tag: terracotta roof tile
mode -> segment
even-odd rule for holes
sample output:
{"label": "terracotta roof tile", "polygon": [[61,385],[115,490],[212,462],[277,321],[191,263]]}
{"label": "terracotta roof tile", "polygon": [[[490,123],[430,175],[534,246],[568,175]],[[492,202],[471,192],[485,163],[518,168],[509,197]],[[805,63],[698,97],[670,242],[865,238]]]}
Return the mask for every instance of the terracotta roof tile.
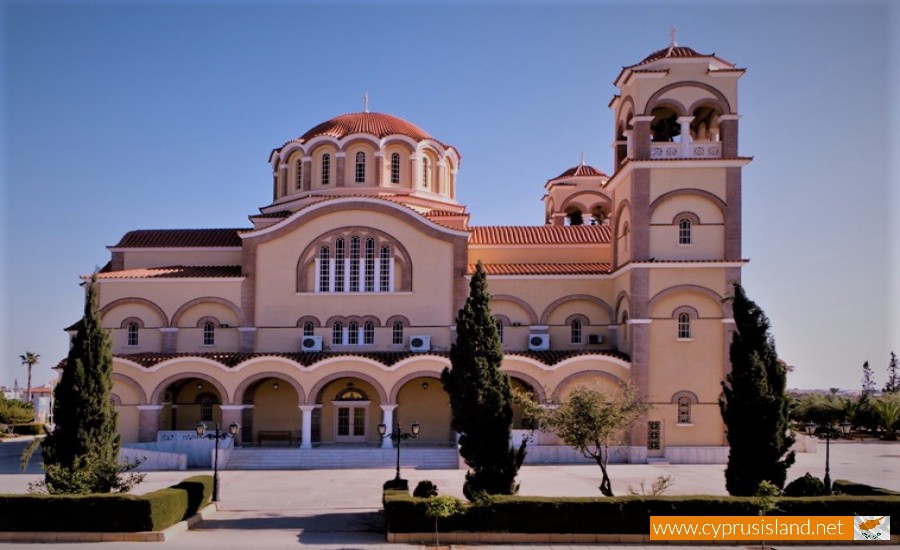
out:
{"label": "terracotta roof tile", "polygon": [[476,226],[471,228],[472,232],[469,242],[472,245],[514,245],[518,244],[529,245],[582,244],[605,244],[611,242],[611,230],[609,226],[602,225],[559,226],[546,225],[542,226]]}
{"label": "terracotta roof tile", "polygon": [[714,58],[733,67],[734,64],[726,60],[715,55],[715,53],[709,54],[702,54],[691,48],[683,46],[673,45],[656,51],[649,55],[637,64],[625,68],[632,68],[647,64],[661,59],[684,58],[698,58],[709,57]]}
{"label": "terracotta roof tile", "polygon": [[[374,360],[388,366],[410,357],[427,355],[443,357],[448,357],[449,353],[445,351],[435,351],[424,353],[402,352],[361,352],[357,353],[337,352],[268,353],[177,353],[173,354],[149,353],[116,355],[115,357],[135,362],[147,369],[164,361],[176,358],[199,357],[216,361],[227,367],[234,367],[247,360],[258,357],[271,356],[283,357],[297,362],[306,367],[313,365],[323,360],[336,357],[362,357]],[[527,357],[550,366],[570,358],[585,355],[602,355],[629,361],[629,357],[622,353],[610,350],[605,351],[587,350],[564,350],[524,351],[505,351],[504,355]],[[65,366],[66,360],[62,359],[56,367],[61,368]]]}
{"label": "terracotta roof tile", "polygon": [[364,133],[376,136],[380,138],[397,134],[406,136],[419,141],[434,138],[420,127],[412,123],[395,116],[381,113],[369,112],[359,112],[340,115],[315,126],[297,139],[301,143],[322,135],[334,137],[339,139],[357,133]]}
{"label": "terracotta roof tile", "polygon": [[240,232],[253,230],[250,228],[228,228],[226,229],[173,229],[151,230],[137,230],[126,233],[118,243],[109,248],[159,248],[182,247],[241,247]]}
{"label": "terracotta roof tile", "polygon": [[[533,263],[527,264],[522,263],[518,264],[482,264],[487,275],[582,275],[605,274],[611,273],[613,266],[609,263]],[[475,264],[469,264],[467,268],[467,274],[473,274],[476,268]]]}
{"label": "terracotta roof tile", "polygon": [[242,276],[240,265],[232,266],[175,266],[148,268],[143,268],[99,273],[97,277],[101,280],[108,279],[146,279],[169,278],[233,278]]}
{"label": "terracotta roof tile", "polygon": [[422,214],[426,217],[448,217],[463,216],[468,215],[464,212],[457,212],[442,210],[431,210]]}
{"label": "terracotta roof tile", "polygon": [[609,177],[604,172],[592,166],[581,164],[579,165],[568,169],[553,179],[559,179],[569,177],[596,176]]}

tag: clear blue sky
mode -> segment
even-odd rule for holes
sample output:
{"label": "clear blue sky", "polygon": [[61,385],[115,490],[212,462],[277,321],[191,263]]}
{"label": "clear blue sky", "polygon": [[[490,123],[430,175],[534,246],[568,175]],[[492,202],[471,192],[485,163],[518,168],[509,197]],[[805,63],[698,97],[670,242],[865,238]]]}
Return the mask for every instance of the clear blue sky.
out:
{"label": "clear blue sky", "polygon": [[25,382],[18,356],[28,350],[42,355],[34,380],[45,382],[68,348],[64,327],[80,318],[83,298],[77,277],[108,261],[107,249],[126,231],[139,228],[243,227],[247,216],[271,201],[270,150],[336,114],[361,110],[364,90],[370,93],[372,110],[390,113],[415,122],[441,140],[455,145],[464,155],[457,189],[475,224],[541,224],[542,183],[576,163],[582,150],[588,163],[611,173],[612,114],[607,107],[618,70],[667,45],[669,27],[678,27],[678,43],[722,56],[749,70],[740,82],[741,154],[756,157],[744,172],[744,280],[749,293],[769,314],[781,356],[795,367],[788,384],[803,388],[859,388],[862,361],[869,360],[881,385],[890,350],[900,352],[900,297],[898,166],[897,112],[900,17],[889,1],[827,2],[499,2],[489,3],[337,2],[129,2],[28,0],[1,2],[2,108],[2,273],[0,281],[0,383]]}

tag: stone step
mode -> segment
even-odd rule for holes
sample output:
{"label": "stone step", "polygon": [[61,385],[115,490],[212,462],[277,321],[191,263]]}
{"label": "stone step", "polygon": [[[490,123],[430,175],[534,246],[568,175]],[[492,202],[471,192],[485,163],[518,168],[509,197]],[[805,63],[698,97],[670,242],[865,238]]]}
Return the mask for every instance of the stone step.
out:
{"label": "stone step", "polygon": [[[232,470],[279,469],[324,469],[347,468],[392,468],[396,466],[396,449],[367,448],[261,449],[239,448],[233,450],[225,467]],[[401,450],[401,467],[423,469],[458,469],[458,455],[455,448],[412,448]]]}

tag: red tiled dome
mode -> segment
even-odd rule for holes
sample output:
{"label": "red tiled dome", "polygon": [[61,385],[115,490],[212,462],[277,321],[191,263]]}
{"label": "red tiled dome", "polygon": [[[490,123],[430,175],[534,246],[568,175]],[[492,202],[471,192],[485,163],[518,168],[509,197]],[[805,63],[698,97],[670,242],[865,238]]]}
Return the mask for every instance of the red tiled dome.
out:
{"label": "red tiled dome", "polygon": [[340,115],[318,125],[309,130],[298,139],[301,143],[309,140],[315,137],[325,135],[340,139],[349,135],[360,133],[370,134],[381,138],[396,134],[407,136],[417,141],[434,138],[415,124],[391,115],[371,112],[360,112]]}
{"label": "red tiled dome", "polygon": [[688,58],[713,58],[733,68],[734,64],[715,55],[715,53],[709,54],[702,54],[689,47],[674,45],[655,51],[638,63],[626,68],[632,68],[640,66],[663,59]]}
{"label": "red tiled dome", "polygon": [[598,176],[607,177],[607,174],[596,168],[585,164],[581,164],[577,166],[570,168],[553,179],[553,180],[568,177],[593,176]]}

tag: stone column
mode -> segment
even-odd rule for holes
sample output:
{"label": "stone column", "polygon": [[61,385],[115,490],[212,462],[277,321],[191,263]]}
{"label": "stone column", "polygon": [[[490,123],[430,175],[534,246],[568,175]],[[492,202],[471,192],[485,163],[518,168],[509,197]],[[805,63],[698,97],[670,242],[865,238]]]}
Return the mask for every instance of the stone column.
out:
{"label": "stone column", "polygon": [[311,186],[312,158],[309,156],[304,156],[302,159],[303,166],[302,164],[302,190],[307,191],[311,190]]}
{"label": "stone column", "polygon": [[176,353],[177,349],[177,336],[178,328],[172,327],[161,327],[159,329],[162,335],[161,349],[161,353]]}
{"label": "stone column", "polygon": [[722,158],[736,158],[738,155],[738,121],[740,115],[733,114],[731,115],[722,115],[719,117],[720,137],[722,148]]}
{"label": "stone column", "polygon": [[374,154],[375,158],[374,175],[374,186],[380,187],[384,185],[383,181],[384,171],[384,153],[381,151],[379,151]]}
{"label": "stone column", "polygon": [[690,125],[694,118],[693,116],[683,116],[676,119],[680,126],[680,154],[682,158],[691,158],[690,148],[692,141],[690,133]]}
{"label": "stone column", "polygon": [[[223,432],[227,432],[231,423],[241,424],[242,416],[244,405],[220,405],[221,417],[221,425],[220,427]],[[234,438],[234,443],[236,447],[242,443],[242,436],[240,428]]]}
{"label": "stone column", "polygon": [[312,443],[311,439],[312,435],[312,414],[315,409],[323,407],[321,406],[323,405],[316,404],[312,405],[300,405],[302,419],[301,420],[301,448],[308,449],[312,449]]}
{"label": "stone column", "polygon": [[162,405],[138,405],[137,408],[139,412],[139,442],[149,442],[156,441],[163,407]]}
{"label": "stone column", "polygon": [[629,159],[633,158],[634,152],[634,145],[633,130],[625,130],[623,133],[626,139],[626,149],[625,158]]}
{"label": "stone column", "polygon": [[[387,426],[387,433],[393,433],[394,427],[393,412],[399,406],[396,404],[389,404],[385,405],[381,405],[380,407],[382,411],[382,422]],[[392,448],[393,446],[392,438],[383,438],[381,446],[383,448]]]}
{"label": "stone column", "polygon": [[[282,190],[281,196],[284,196],[288,194],[294,189],[293,182],[288,181],[288,164],[284,163],[279,164],[279,168],[276,181],[280,181],[281,192]],[[276,198],[280,195],[276,192]]]}
{"label": "stone column", "polygon": [[255,350],[255,339],[257,328],[255,327],[238,327],[239,337],[240,335],[239,350],[242,353],[253,353]]}
{"label": "stone column", "polygon": [[654,117],[643,115],[633,117],[633,134],[632,145],[633,157],[629,157],[638,160],[646,160],[650,158],[651,136],[651,130],[650,125]]}
{"label": "stone column", "polygon": [[342,152],[337,152],[335,155],[336,166],[335,167],[335,179],[334,183],[335,187],[344,187],[345,185],[344,177],[345,173],[345,161],[346,153]]}

